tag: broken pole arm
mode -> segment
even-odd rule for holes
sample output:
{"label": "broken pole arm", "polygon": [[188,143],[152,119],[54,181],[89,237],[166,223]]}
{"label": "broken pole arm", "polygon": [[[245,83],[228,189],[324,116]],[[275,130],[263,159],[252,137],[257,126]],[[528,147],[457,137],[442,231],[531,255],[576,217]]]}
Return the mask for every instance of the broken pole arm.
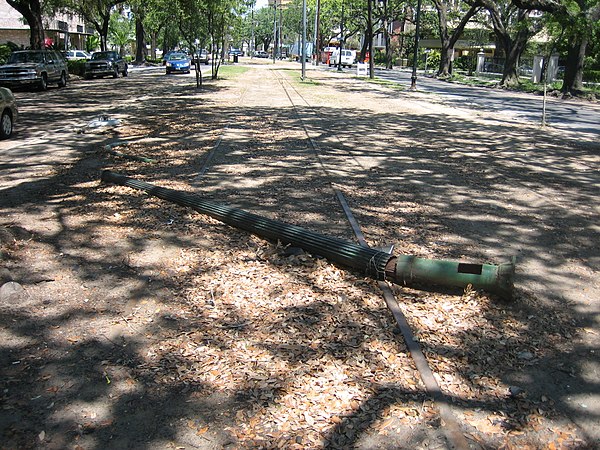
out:
{"label": "broken pole arm", "polygon": [[482,289],[506,299],[512,298],[513,290],[514,262],[499,265],[485,264],[472,264],[440,260],[431,260],[408,255],[394,256],[382,251],[365,247],[337,238],[327,236],[293,225],[259,216],[236,208],[206,200],[195,194],[161,187],[106,170],[102,174],[102,181],[120,185],[143,191],[158,198],[191,208],[202,214],[207,215],[233,227],[244,230],[271,241],[276,241],[298,247],[310,253],[325,257],[330,261],[359,271],[365,276],[378,280],[386,280],[399,285],[431,284],[464,288],[470,284],[475,288]]}

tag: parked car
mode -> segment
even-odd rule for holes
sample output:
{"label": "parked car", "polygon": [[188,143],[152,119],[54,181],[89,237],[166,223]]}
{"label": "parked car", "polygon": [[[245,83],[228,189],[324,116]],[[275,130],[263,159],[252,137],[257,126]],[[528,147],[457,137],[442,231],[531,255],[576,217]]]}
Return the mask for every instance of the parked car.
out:
{"label": "parked car", "polygon": [[2,87],[0,87],[0,139],[4,139],[8,138],[12,135],[14,127],[17,121],[18,113],[16,102],[14,97],[10,89]]}
{"label": "parked car", "polygon": [[174,53],[180,53],[180,51],[172,50],[167,52],[162,56],[162,65],[166,65],[166,62],[169,56]]}
{"label": "parked car", "polygon": [[68,60],[87,60],[91,59],[91,54],[85,51],[81,50],[70,50],[65,52],[65,58]]}
{"label": "parked car", "polygon": [[[341,67],[346,67],[344,66],[351,67],[356,61],[356,51],[352,50],[347,50],[343,49],[341,55]],[[337,66],[340,62],[340,50],[336,48],[332,53],[330,57],[329,64],[330,68],[333,65]]]}
{"label": "parked car", "polygon": [[166,60],[166,65],[165,63],[166,70],[166,74],[169,74],[175,72],[190,73],[191,61],[187,54],[183,53],[171,53]]}
{"label": "parked car", "polygon": [[198,53],[198,57],[197,58],[199,63],[203,63],[206,65],[208,65],[209,64],[210,56],[207,50],[203,49]]}
{"label": "parked car", "polygon": [[90,79],[97,76],[103,77],[101,76],[112,75],[114,78],[118,78],[120,72],[124,77],[128,77],[128,63],[115,51],[102,51],[93,53],[90,60],[85,63],[84,76],[85,79]]}
{"label": "parked car", "polygon": [[59,52],[52,50],[25,50],[13,52],[10,56],[6,64],[0,67],[0,86],[12,87],[33,86],[45,91],[49,83],[56,82],[60,88],[66,86],[68,77],[68,70],[66,61]]}
{"label": "parked car", "polygon": [[258,58],[269,58],[269,54],[265,51],[261,50],[254,52],[254,56]]}

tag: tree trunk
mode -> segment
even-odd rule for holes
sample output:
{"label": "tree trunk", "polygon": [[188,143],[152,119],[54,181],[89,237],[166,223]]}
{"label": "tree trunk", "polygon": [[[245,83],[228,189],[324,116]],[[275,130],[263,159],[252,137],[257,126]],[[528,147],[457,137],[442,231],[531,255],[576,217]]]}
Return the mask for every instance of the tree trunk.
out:
{"label": "tree trunk", "polygon": [[447,38],[446,40],[442,39],[441,43],[442,49],[441,47],[440,64],[438,72],[438,77],[447,77],[451,74],[452,68],[451,70],[451,65],[453,50],[450,46],[450,42]]}
{"label": "tree trunk", "polygon": [[[368,24],[367,31],[369,51],[369,75],[370,79],[374,79],[374,62],[373,39],[373,27],[372,6],[372,2],[375,0],[368,0]],[[340,52],[340,67],[341,65],[341,50]],[[342,16],[343,14],[343,8],[342,10]]]}
{"label": "tree trunk", "polygon": [[462,18],[460,22],[450,35],[448,27],[448,14],[446,2],[439,0],[434,0],[435,5],[438,12],[439,23],[439,31],[441,43],[441,54],[440,63],[438,71],[438,76],[442,77],[446,77],[451,74],[452,70],[451,66],[454,47],[456,43],[462,34],[469,20],[481,9],[482,5],[479,1],[474,1],[467,12]]}
{"label": "tree trunk", "polygon": [[441,52],[440,63],[437,76],[446,77],[450,74],[450,60],[449,56],[450,44],[448,32],[448,15],[446,2],[439,0],[434,0],[438,15],[438,26],[441,43]]}
{"label": "tree trunk", "polygon": [[506,57],[504,67],[503,76],[499,86],[510,87],[518,86],[519,82],[518,67],[521,55],[525,48],[530,35],[528,28],[522,28],[517,34],[514,40],[507,39],[511,46],[506,51]]}
{"label": "tree trunk", "polygon": [[360,50],[361,58],[361,62],[365,62],[366,55],[368,51],[369,43],[369,41],[367,37],[368,29],[366,35],[365,33],[365,38],[361,47],[361,52]]}
{"label": "tree trunk", "polygon": [[403,59],[402,58],[404,54],[405,50],[405,36],[406,20],[406,16],[403,16],[403,17],[400,23],[400,33],[398,37],[398,52],[399,58]]}
{"label": "tree trunk", "polygon": [[145,33],[143,25],[143,17],[140,17],[140,14],[136,14],[135,24],[136,32],[136,56],[135,61],[137,64],[141,64],[145,62],[147,52],[146,45],[145,37]]}
{"label": "tree trunk", "polygon": [[152,60],[156,60],[156,53],[157,41],[157,37],[158,33],[156,32],[151,32],[151,56]]}
{"label": "tree trunk", "polygon": [[386,69],[393,69],[393,63],[392,58],[393,58],[391,46],[391,39],[389,29],[389,23],[387,1],[383,1],[383,13],[382,28],[384,39],[385,45],[385,49]]}
{"label": "tree trunk", "polygon": [[568,51],[562,90],[563,94],[567,94],[576,95],[582,92],[583,84],[583,67],[585,54],[588,42],[587,37],[583,37],[569,46]]}
{"label": "tree trunk", "polygon": [[101,51],[107,51],[107,36],[103,34],[99,33],[100,35],[100,47]]}
{"label": "tree trunk", "polygon": [[388,23],[389,22],[385,21],[384,26],[385,26],[384,31],[385,48],[386,54],[386,68],[388,69],[392,69],[393,67],[393,57],[391,43],[391,39],[390,34],[388,28]]}
{"label": "tree trunk", "polygon": [[102,21],[99,32],[100,36],[101,48],[102,51],[108,51],[108,35],[110,16],[110,10],[106,14],[102,14]]}
{"label": "tree trunk", "polygon": [[38,0],[32,0],[28,1],[24,0],[7,0],[7,3],[21,14],[26,21],[30,28],[30,49],[42,49],[44,46],[44,38],[45,38],[40,1]]}

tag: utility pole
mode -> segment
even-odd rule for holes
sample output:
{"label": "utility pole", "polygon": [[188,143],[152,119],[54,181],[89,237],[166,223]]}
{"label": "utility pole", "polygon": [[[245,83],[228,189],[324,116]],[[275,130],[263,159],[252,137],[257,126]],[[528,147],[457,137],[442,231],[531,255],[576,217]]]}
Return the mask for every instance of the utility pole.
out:
{"label": "utility pole", "polygon": [[420,24],[421,0],[418,0],[417,5],[416,17],[415,34],[415,44],[413,62],[413,67],[411,79],[411,83],[410,90],[416,90],[417,73],[418,53],[419,42]]}
{"label": "utility pole", "polygon": [[283,10],[283,4],[281,0],[280,0],[279,11],[279,31],[278,35],[279,49],[279,58],[283,60],[283,51],[282,53],[283,48],[282,29],[283,16],[282,18]]}
{"label": "utility pole", "polygon": [[319,65],[320,54],[319,47],[319,41],[320,19],[320,0],[317,0],[315,16],[314,41],[313,52],[315,56],[315,65]]}
{"label": "utility pole", "polygon": [[374,79],[374,66],[373,43],[373,33],[372,10],[372,0],[368,0],[368,25],[367,29],[368,35],[369,60],[369,75],[370,79]]}
{"label": "utility pole", "polygon": [[301,78],[304,82],[306,74],[306,39],[307,17],[307,9],[306,0],[303,0],[303,18],[302,41],[302,49],[301,53],[302,63],[302,73]]}
{"label": "utility pole", "polygon": [[251,14],[251,43],[250,47],[251,53],[251,59],[255,58],[254,57],[255,49],[255,37],[254,33],[255,29],[254,16],[254,4],[252,5]]}
{"label": "utility pole", "polygon": [[274,0],[273,5],[274,9],[273,30],[273,64],[275,64],[276,60],[276,55],[277,41],[276,36],[277,38],[277,0]]}
{"label": "utility pole", "polygon": [[343,35],[344,37],[344,3],[342,0],[341,17],[340,30],[340,34],[339,55],[338,66],[337,71],[342,71],[342,52],[344,40]]}

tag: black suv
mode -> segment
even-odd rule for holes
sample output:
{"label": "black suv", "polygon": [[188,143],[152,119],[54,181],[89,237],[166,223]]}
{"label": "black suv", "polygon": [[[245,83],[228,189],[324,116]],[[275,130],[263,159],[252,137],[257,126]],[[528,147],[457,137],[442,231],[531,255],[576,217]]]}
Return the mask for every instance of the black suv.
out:
{"label": "black suv", "polygon": [[60,88],[66,86],[68,77],[68,70],[66,61],[59,52],[52,50],[25,50],[13,52],[10,56],[6,64],[0,67],[0,85],[10,87],[33,86],[43,90],[47,89],[49,83],[56,82]]}
{"label": "black suv", "polygon": [[101,51],[93,53],[93,54],[90,60],[86,61],[85,65],[84,78],[86,79],[90,79],[96,76],[102,76],[111,75],[117,79],[120,73],[125,77],[128,75],[128,66],[126,61],[115,51]]}

